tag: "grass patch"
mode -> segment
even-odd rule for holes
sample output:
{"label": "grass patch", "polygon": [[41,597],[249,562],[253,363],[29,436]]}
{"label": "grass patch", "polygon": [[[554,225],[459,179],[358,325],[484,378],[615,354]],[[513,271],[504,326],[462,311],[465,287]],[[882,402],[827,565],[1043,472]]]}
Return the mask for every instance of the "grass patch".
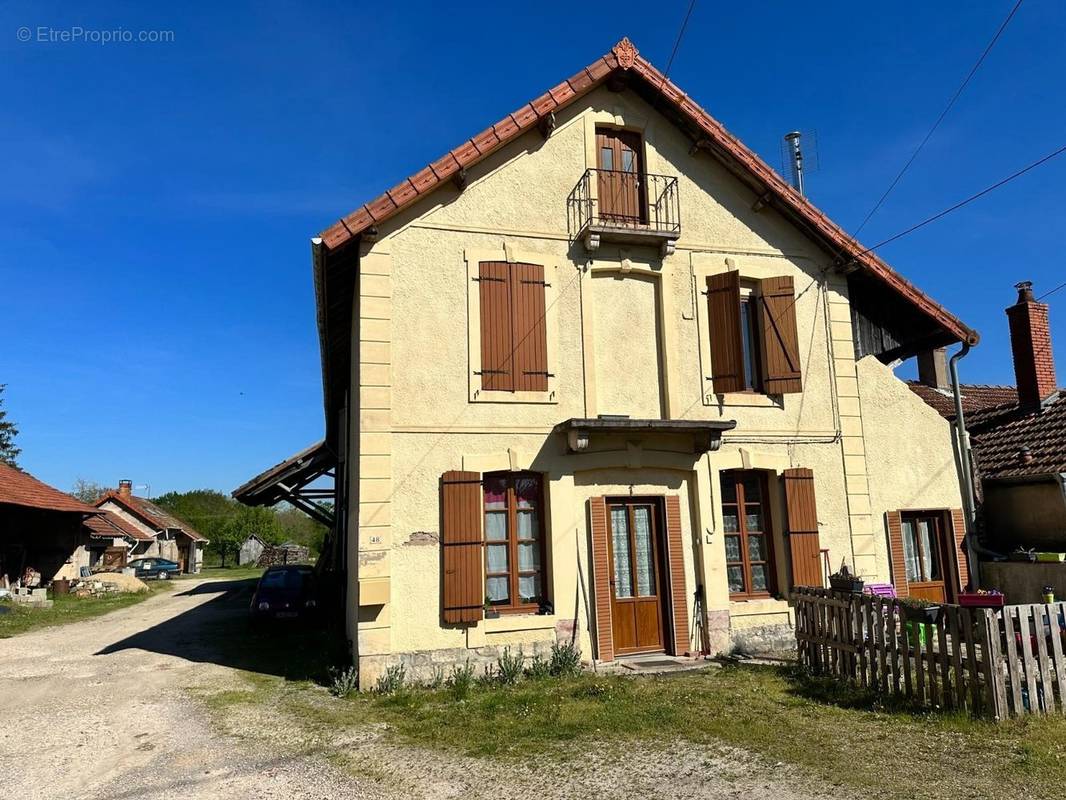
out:
{"label": "grass patch", "polygon": [[7,601],[0,601],[8,613],[0,613],[0,638],[9,638],[16,635],[41,628],[72,623],[95,617],[139,603],[165,589],[165,585],[151,585],[150,591],[137,593],[118,593],[80,598],[73,595],[54,595],[52,608],[36,608]]}
{"label": "grass patch", "polygon": [[717,670],[644,678],[583,676],[564,679],[525,680],[513,686],[474,687],[460,700],[447,690],[405,689],[389,696],[356,696],[343,701],[328,697],[321,688],[260,679],[245,692],[231,692],[218,704],[265,703],[282,712],[298,727],[328,736],[365,725],[385,723],[388,734],[408,743],[483,757],[511,759],[577,759],[590,744],[599,747],[641,742],[669,743],[680,738],[707,745],[725,743],[756,753],[770,762],[785,762],[828,784],[847,787],[854,794],[891,798],[957,796],[1011,798],[1057,796],[1066,782],[1066,718],[1047,718],[995,724],[956,716],[885,707],[867,693],[842,690],[787,669],[729,667]]}

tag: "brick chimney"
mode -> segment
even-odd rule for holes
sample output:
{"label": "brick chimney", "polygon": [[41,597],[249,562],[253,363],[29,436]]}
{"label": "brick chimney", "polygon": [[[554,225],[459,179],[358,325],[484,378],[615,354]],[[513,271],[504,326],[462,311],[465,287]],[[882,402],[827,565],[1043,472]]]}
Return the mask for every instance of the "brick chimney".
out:
{"label": "brick chimney", "polygon": [[129,479],[121,479],[118,484],[118,493],[121,498],[127,499],[131,497],[132,493],[132,481]]}
{"label": "brick chimney", "polygon": [[1037,302],[1034,297],[1031,282],[1025,281],[1016,285],[1018,300],[1016,304],[1006,309],[1008,318],[1019,402],[1020,407],[1039,408],[1040,403],[1058,390],[1052,353],[1047,304]]}

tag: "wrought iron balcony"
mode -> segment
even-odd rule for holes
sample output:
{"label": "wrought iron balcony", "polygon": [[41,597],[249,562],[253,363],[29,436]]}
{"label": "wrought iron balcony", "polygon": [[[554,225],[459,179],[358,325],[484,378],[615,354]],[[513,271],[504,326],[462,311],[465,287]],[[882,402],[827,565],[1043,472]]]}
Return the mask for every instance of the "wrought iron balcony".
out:
{"label": "wrought iron balcony", "polygon": [[589,251],[594,251],[605,241],[658,246],[663,257],[673,253],[676,242],[680,235],[679,195],[677,178],[672,176],[591,168],[586,170],[567,199],[568,229],[571,241],[582,240]]}

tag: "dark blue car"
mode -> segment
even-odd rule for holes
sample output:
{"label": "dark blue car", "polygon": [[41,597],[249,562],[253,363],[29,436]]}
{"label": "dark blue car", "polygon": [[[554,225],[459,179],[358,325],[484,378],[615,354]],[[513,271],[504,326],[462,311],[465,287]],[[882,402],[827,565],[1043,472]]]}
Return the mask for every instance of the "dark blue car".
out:
{"label": "dark blue car", "polygon": [[179,564],[170,560],[151,557],[153,558],[141,558],[130,561],[127,566],[135,569],[137,578],[145,578],[168,579],[179,574],[181,569]]}
{"label": "dark blue car", "polygon": [[289,565],[269,567],[259,580],[250,605],[251,616],[253,623],[260,623],[269,620],[312,620],[318,617],[318,600],[313,568],[305,565]]}

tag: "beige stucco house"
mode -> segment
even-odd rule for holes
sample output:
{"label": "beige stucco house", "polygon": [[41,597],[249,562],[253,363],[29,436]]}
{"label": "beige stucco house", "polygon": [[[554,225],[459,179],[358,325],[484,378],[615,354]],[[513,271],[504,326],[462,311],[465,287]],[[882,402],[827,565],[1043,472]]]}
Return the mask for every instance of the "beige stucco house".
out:
{"label": "beige stucco house", "polygon": [[365,686],[391,663],[403,662],[417,676],[444,663],[486,660],[509,644],[532,654],[561,639],[577,641],[586,660],[609,661],[643,653],[697,654],[773,645],[791,638],[790,587],[823,582],[827,567],[845,563],[869,580],[952,594],[957,589],[963,521],[951,426],[895,376],[890,365],[957,342],[976,343],[977,334],[845,234],[623,40],[611,52],[335,224],[312,242],[327,414],[324,452],[337,467],[335,562],[346,574],[348,631]]}

